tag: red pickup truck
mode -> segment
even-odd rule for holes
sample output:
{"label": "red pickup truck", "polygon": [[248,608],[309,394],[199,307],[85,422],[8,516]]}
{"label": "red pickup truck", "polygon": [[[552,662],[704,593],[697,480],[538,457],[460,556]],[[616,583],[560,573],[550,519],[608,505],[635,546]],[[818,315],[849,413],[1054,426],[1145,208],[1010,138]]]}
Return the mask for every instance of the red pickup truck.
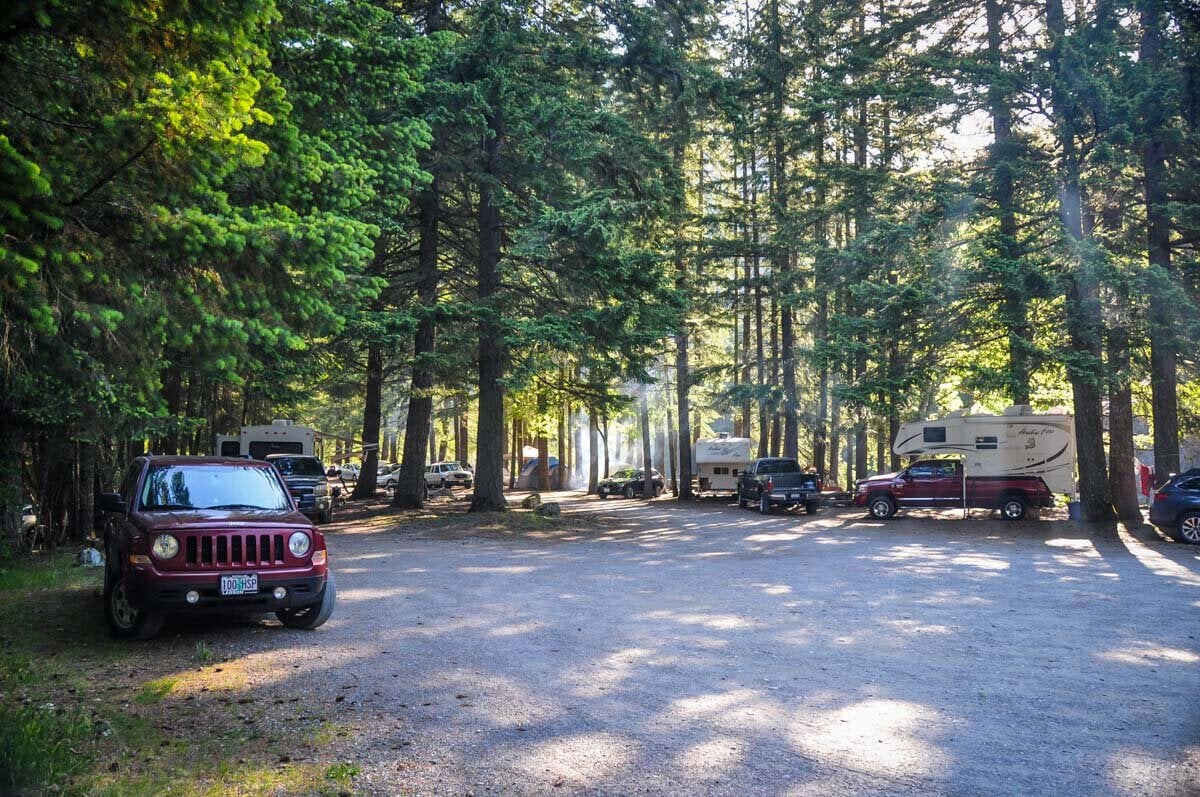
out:
{"label": "red pickup truck", "polygon": [[891,518],[899,509],[919,507],[960,508],[965,505],[970,508],[998,509],[1005,520],[1018,520],[1026,516],[1030,507],[1053,507],[1053,496],[1040,476],[988,476],[963,478],[963,466],[960,461],[943,459],[917,461],[898,473],[883,474],[858,481],[853,505],[867,508],[870,517],[877,519]]}

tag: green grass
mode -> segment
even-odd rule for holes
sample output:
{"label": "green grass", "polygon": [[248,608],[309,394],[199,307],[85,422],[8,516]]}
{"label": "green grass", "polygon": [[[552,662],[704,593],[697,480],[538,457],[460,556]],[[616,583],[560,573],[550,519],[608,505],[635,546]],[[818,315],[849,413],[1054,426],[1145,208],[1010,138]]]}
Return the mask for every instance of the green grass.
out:
{"label": "green grass", "polygon": [[147,704],[160,702],[165,697],[174,689],[178,682],[178,678],[166,676],[148,682],[143,686],[141,691],[133,699],[138,703]]}
{"label": "green grass", "polygon": [[342,762],[333,765],[328,768],[325,773],[326,779],[344,785],[349,783],[360,771],[358,767],[349,763]]}
{"label": "green grass", "polygon": [[0,705],[0,793],[39,790],[49,786],[66,782],[89,767],[91,763],[92,724],[86,715],[73,711],[60,712],[54,708],[29,706],[11,707]]}
{"label": "green grass", "polygon": [[0,594],[19,591],[23,592],[53,589],[69,589],[101,583],[103,568],[87,568],[74,566],[74,556],[68,552],[49,556],[0,560]]}

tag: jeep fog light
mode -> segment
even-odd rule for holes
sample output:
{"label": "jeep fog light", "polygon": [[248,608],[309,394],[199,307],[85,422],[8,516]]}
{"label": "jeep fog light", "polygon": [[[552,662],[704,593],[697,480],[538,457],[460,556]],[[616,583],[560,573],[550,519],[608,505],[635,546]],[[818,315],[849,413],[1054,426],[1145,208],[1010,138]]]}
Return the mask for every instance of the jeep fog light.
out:
{"label": "jeep fog light", "polygon": [[286,597],[287,592],[286,588],[282,587],[276,587],[273,592],[274,598],[280,600]]}
{"label": "jeep fog light", "polygon": [[303,557],[308,553],[311,544],[309,536],[305,533],[301,531],[296,531],[289,537],[289,549],[296,557]]}
{"label": "jeep fog light", "polygon": [[198,591],[194,590],[190,590],[185,594],[185,599],[188,604],[195,604],[199,602],[200,596]]}
{"label": "jeep fog light", "polygon": [[173,535],[167,534],[161,534],[156,537],[152,546],[152,551],[159,559],[171,559],[177,555],[180,547],[178,541]]}

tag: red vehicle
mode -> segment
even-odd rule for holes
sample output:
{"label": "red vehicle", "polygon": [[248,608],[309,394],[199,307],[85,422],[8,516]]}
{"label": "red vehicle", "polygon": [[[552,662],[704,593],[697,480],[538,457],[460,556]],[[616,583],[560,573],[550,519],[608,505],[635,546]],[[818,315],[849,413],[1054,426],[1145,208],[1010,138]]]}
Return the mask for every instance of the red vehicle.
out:
{"label": "red vehicle", "polygon": [[259,614],[273,612],[287,627],[309,629],[322,625],[332,614],[336,593],[323,535],[301,514],[276,469],[268,463],[242,459],[146,456],[135,459],[127,470],[119,492],[100,496],[104,522],[106,615],[114,636],[145,639],[156,635],[167,614],[203,612]]}
{"label": "red vehicle", "polygon": [[897,510],[916,507],[973,508],[998,509],[1005,520],[1018,520],[1026,516],[1030,507],[1053,507],[1053,495],[1040,476],[1001,476],[963,477],[963,464],[958,460],[936,459],[918,461],[897,473],[882,474],[858,481],[853,505],[866,508],[872,518],[885,519],[893,516]]}

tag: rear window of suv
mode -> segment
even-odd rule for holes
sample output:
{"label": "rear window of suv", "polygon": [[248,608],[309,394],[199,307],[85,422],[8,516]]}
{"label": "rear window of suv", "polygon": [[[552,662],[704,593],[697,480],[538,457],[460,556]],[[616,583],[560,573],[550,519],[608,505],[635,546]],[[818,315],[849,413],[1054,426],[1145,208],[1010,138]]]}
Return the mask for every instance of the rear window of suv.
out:
{"label": "rear window of suv", "polygon": [[258,510],[279,511],[291,509],[290,500],[277,475],[270,469],[262,466],[218,464],[162,464],[151,465],[144,482],[140,497],[140,510],[145,511],[161,511],[199,509]]}
{"label": "rear window of suv", "polygon": [[319,460],[312,457],[274,457],[269,460],[284,476],[308,476],[319,477],[324,476],[324,470]]}

